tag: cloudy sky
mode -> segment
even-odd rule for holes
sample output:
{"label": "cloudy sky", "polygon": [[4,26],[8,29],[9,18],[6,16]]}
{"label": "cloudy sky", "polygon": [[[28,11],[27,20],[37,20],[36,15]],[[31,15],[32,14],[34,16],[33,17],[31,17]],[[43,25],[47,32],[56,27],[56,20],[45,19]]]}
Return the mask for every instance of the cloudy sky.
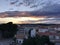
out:
{"label": "cloudy sky", "polygon": [[[60,0],[0,0],[0,23],[5,23],[13,21],[11,22],[19,24],[18,23],[20,24],[27,23],[45,23],[52,24],[50,23],[60,24]],[[17,13],[12,11],[20,11],[18,12],[25,11],[21,13],[15,14]],[[32,13],[25,12],[26,11],[30,11]],[[7,12],[8,12],[8,13],[7,14]]]}

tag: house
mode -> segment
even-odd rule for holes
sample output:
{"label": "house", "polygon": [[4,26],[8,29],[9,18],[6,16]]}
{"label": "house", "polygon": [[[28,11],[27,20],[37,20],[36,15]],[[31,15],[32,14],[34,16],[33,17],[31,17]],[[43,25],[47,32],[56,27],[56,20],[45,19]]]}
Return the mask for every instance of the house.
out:
{"label": "house", "polygon": [[28,38],[28,33],[31,28],[36,29],[34,30],[38,29],[39,31],[38,30],[38,35],[41,35],[39,36],[44,35],[48,35],[51,41],[56,42],[60,42],[60,29],[59,25],[48,25],[48,23],[46,27],[46,25],[32,25],[28,24],[30,25],[20,25],[18,29],[20,30],[18,31],[16,37],[19,43],[19,40],[22,44],[24,38],[28,39],[26,38]]}

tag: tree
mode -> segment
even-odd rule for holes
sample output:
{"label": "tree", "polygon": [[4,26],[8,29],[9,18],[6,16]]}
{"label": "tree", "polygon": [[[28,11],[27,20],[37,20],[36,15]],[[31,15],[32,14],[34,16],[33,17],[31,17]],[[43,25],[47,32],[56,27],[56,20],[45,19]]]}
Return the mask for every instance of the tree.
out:
{"label": "tree", "polygon": [[24,40],[22,45],[36,45],[35,40],[35,38],[29,38]]}
{"label": "tree", "polygon": [[13,22],[8,22],[10,23],[0,25],[0,30],[2,33],[2,37],[5,38],[10,38],[14,37],[14,36],[18,30],[17,27],[17,25],[12,23]]}
{"label": "tree", "polygon": [[44,35],[40,37],[40,36],[37,35],[36,37],[32,38],[25,39],[22,45],[46,45],[44,44],[50,45],[54,45],[54,43],[50,42],[49,37]]}
{"label": "tree", "polygon": [[49,37],[50,36],[47,36],[43,35],[42,37],[41,35],[40,41],[41,45],[48,44],[50,42]]}

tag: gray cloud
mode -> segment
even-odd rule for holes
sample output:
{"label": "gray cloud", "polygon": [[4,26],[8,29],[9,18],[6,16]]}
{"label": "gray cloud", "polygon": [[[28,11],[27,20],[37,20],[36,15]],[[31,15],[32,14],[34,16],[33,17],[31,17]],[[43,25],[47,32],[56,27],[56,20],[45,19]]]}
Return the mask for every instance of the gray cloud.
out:
{"label": "gray cloud", "polygon": [[56,15],[60,16],[60,4],[53,4],[55,5],[46,6],[43,8],[33,12],[33,14],[40,15],[50,15],[55,16],[53,15],[57,16]]}
{"label": "gray cloud", "polygon": [[41,23],[52,24],[60,24],[60,18],[46,18],[43,20],[30,20],[24,21],[22,22],[31,23]]}
{"label": "gray cloud", "polygon": [[51,24],[60,24],[60,18],[47,18],[41,21],[41,22],[49,24],[53,23]]}
{"label": "gray cloud", "polygon": [[[31,13],[35,15],[41,16],[43,15],[43,16],[47,15],[45,16],[57,16],[55,15],[60,16],[60,0],[42,0],[39,2],[42,2],[38,4],[40,4],[38,10],[36,7],[36,10]],[[42,7],[42,8],[41,9],[41,7]]]}

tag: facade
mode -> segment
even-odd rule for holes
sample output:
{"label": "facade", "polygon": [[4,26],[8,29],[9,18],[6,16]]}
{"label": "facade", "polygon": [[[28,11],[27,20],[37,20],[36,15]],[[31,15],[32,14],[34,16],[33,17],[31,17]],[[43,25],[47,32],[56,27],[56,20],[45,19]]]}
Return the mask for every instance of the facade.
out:
{"label": "facade", "polygon": [[[18,27],[19,31],[18,30],[17,35],[20,35],[18,36],[17,37],[17,40],[21,40],[23,42],[22,40],[25,38],[27,39],[28,37],[28,33],[31,28],[36,29],[34,30],[38,29],[38,35],[41,35],[39,36],[44,35],[48,35],[51,41],[56,42],[60,42],[60,25],[48,25],[50,26],[42,25],[44,26],[40,25],[21,25]],[[21,37],[22,37],[22,38],[21,39]]]}

